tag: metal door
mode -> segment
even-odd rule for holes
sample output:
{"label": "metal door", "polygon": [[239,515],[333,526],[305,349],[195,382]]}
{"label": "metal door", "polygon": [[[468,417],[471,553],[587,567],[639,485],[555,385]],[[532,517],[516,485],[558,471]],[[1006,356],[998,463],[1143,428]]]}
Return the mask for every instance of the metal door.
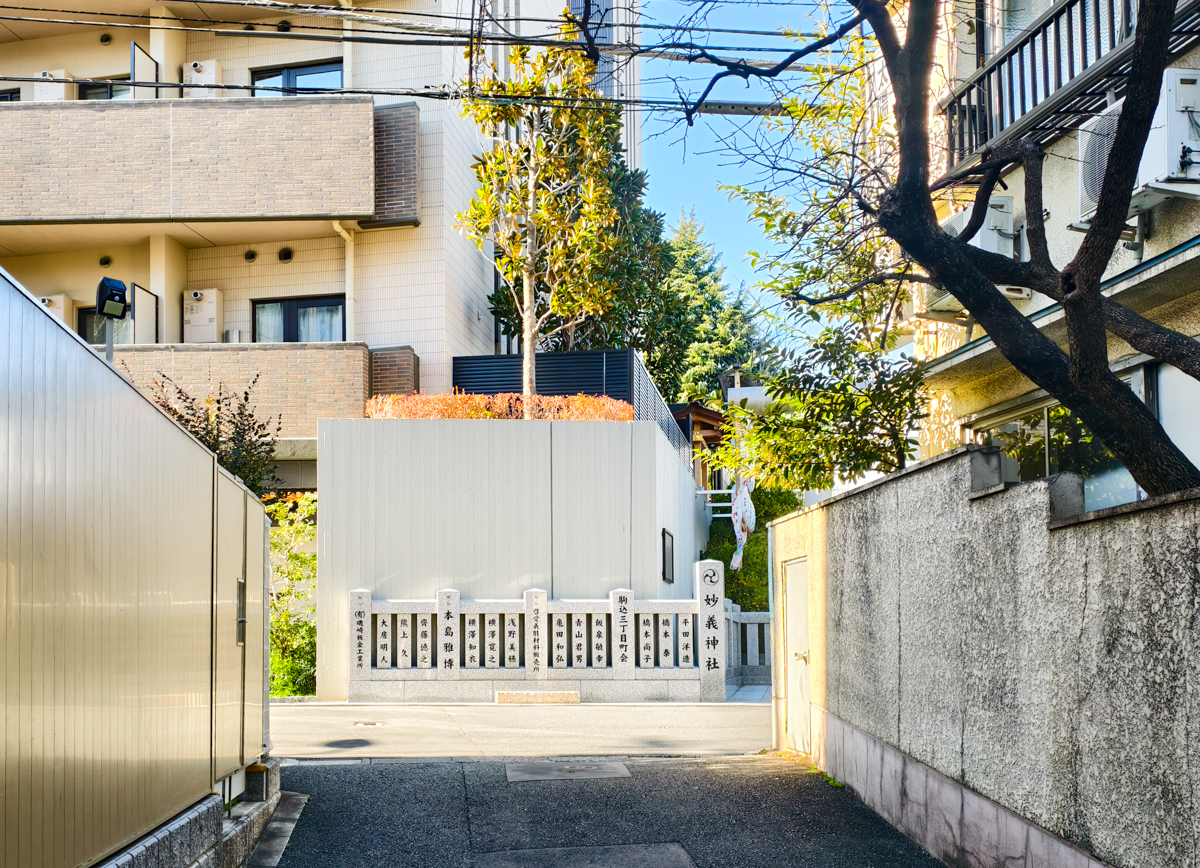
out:
{"label": "metal door", "polygon": [[217,474],[216,546],[217,550],[213,600],[214,630],[213,739],[214,781],[220,780],[237,770],[242,763],[243,729],[242,711],[244,676],[244,647],[239,641],[240,603],[243,599],[246,508],[243,490],[220,468]]}
{"label": "metal door", "polygon": [[783,564],[786,683],[786,746],[805,753],[810,753],[809,660],[808,619],[807,605],[808,591],[807,560],[797,560]]}

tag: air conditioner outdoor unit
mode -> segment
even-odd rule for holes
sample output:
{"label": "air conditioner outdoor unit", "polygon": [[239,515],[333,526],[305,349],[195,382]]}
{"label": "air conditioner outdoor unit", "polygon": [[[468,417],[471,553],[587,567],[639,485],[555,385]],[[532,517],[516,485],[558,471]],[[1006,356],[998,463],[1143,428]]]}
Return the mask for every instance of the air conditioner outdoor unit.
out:
{"label": "air conditioner outdoor unit", "polygon": [[184,343],[218,343],[221,339],[223,324],[223,303],[221,291],[214,288],[187,292],[184,295],[184,314],[183,337]]}
{"label": "air conditioner outdoor unit", "polygon": [[56,81],[52,79],[70,79],[74,77],[64,69],[41,71],[34,85],[34,101],[52,101],[73,100],[77,98],[77,86],[72,83],[60,81]]}
{"label": "air conditioner outdoor unit", "polygon": [[[1135,216],[1172,197],[1200,198],[1200,70],[1168,69],[1164,74],[1160,99],[1142,157],[1127,216]],[[1082,126],[1079,133],[1079,214],[1081,223],[1089,222],[1095,213],[1123,99],[1105,109]]]}
{"label": "air conditioner outdoor unit", "polygon": [[[1013,231],[1013,198],[1004,196],[993,196],[989,201],[988,213],[983,225],[968,243],[974,247],[1011,258],[1018,252],[1019,233]],[[925,293],[926,310],[938,312],[956,312],[964,310],[961,303],[946,290],[930,286]],[[973,209],[969,208],[957,213],[943,223],[942,228],[950,235],[957,236],[965,229]],[[1011,299],[1026,299],[1031,297],[1031,291],[1023,287],[1007,286],[998,286],[1001,292]]]}
{"label": "air conditioner outdoor unit", "polygon": [[[184,84],[200,85],[218,85],[223,84],[223,74],[221,65],[216,59],[196,61],[185,64],[183,71],[183,78]],[[225,91],[210,87],[191,87],[183,89],[186,98],[212,98],[224,95]]]}

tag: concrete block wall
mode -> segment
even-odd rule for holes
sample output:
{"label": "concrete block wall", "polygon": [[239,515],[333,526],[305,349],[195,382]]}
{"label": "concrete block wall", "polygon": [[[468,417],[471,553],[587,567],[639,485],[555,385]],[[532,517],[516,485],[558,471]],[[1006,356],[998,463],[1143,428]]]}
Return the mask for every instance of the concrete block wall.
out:
{"label": "concrete block wall", "polygon": [[316,438],[318,418],[362,418],[370,387],[370,359],[366,345],[358,343],[289,344],[185,344],[116,347],[113,361],[146,395],[154,392],[153,383],[161,371],[192,396],[204,398],[221,383],[229,390],[244,390],[257,374],[261,375],[252,394],[259,417],[282,415],[279,438]]}
{"label": "concrete block wall", "polygon": [[[1200,602],[1200,492],[1064,519],[1051,516],[1052,489],[1081,484],[1071,475],[1010,487],[988,485],[995,452],[969,446],[772,523],[773,606],[784,613],[783,563],[807,559],[807,586],[785,589],[807,601],[809,656],[807,675],[813,712],[813,754],[871,804],[907,799],[908,833],[951,866],[1087,865],[1077,848],[1117,868],[1171,868],[1200,863],[1200,744],[1195,737],[1200,716],[1200,636],[1196,628]],[[867,775],[866,765],[886,758],[870,740],[956,784],[951,801],[923,802],[925,789],[907,788],[895,762]],[[802,709],[788,706],[789,673],[780,666],[775,675],[777,736],[809,722]],[[1005,854],[1007,838],[987,835],[986,814],[1008,822],[1005,811],[1021,819],[1026,850]],[[785,666],[795,652],[776,629],[774,658]],[[1059,841],[1058,855],[1047,859],[1028,849],[1035,842]],[[862,749],[829,749],[832,737]]]}

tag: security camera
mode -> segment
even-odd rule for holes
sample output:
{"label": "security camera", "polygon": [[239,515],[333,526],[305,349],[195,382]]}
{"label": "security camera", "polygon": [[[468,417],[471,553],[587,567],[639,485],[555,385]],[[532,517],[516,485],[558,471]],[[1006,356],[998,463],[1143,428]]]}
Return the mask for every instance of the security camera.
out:
{"label": "security camera", "polygon": [[203,299],[203,293],[200,291],[193,291],[189,294],[194,301],[199,301]]}
{"label": "security camera", "polygon": [[203,66],[199,61],[195,61],[191,63],[191,69],[196,72],[203,72]]}
{"label": "security camera", "polygon": [[53,302],[51,298],[47,297],[40,297],[40,303],[45,307],[49,308],[53,307]]}

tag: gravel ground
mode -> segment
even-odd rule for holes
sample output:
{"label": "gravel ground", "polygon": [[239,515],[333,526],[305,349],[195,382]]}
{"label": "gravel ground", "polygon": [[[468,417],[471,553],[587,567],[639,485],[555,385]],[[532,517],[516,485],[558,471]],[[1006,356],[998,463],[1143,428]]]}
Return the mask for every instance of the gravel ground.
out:
{"label": "gravel ground", "polygon": [[[746,757],[652,759],[602,758],[627,762],[630,778],[507,782],[504,760],[423,761],[357,761],[339,764],[304,763],[283,768],[283,789],[310,795],[279,868],[322,868],[383,866],[472,868],[476,863],[497,864],[496,852],[508,851],[503,864],[523,864],[522,850],[679,843],[698,868],[783,868],[790,865],[817,868],[936,868],[940,865],[846,791],[829,785],[803,762],[772,755]],[[604,850],[582,849],[554,857],[563,867],[641,865],[636,848]],[[528,864],[545,864],[530,853]]]}

